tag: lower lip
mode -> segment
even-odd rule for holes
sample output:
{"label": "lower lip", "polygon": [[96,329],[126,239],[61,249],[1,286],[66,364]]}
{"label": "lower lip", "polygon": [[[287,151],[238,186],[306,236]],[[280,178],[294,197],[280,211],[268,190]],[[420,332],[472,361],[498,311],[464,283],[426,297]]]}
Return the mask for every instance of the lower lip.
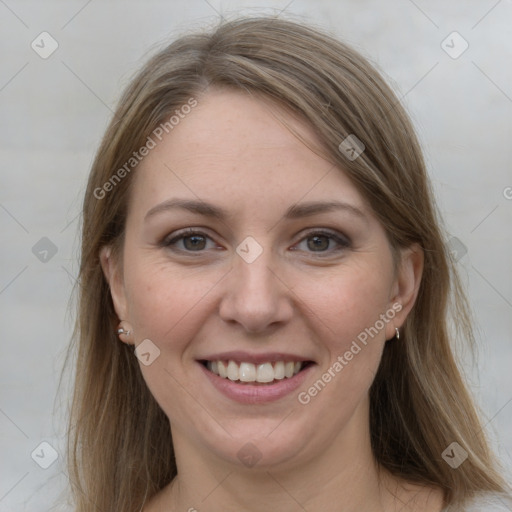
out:
{"label": "lower lip", "polygon": [[276,381],[271,384],[264,384],[252,385],[249,383],[241,384],[219,376],[210,371],[202,364],[198,363],[204,373],[216,389],[230,399],[243,404],[262,404],[276,401],[294,392],[303,382],[314,365],[309,366],[292,377]]}

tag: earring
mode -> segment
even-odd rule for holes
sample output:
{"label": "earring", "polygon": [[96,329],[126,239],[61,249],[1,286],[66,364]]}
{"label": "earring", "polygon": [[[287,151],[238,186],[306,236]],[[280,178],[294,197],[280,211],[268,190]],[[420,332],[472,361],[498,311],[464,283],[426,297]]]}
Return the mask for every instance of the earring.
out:
{"label": "earring", "polygon": [[127,324],[125,321],[121,321],[119,325],[116,332],[119,337],[123,336],[128,337],[130,337],[133,331],[132,330]]}
{"label": "earring", "polygon": [[400,338],[400,332],[398,328],[395,328],[395,337],[398,341]]}

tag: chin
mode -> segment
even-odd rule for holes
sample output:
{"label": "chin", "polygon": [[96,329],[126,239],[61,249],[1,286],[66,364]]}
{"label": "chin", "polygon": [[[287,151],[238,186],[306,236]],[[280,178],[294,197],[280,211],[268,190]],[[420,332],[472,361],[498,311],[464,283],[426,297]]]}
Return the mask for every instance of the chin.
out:
{"label": "chin", "polygon": [[283,470],[294,467],[312,457],[315,451],[314,446],[321,444],[321,439],[313,437],[311,433],[311,428],[292,423],[291,419],[271,420],[245,419],[231,425],[224,425],[229,434],[219,426],[218,435],[203,437],[203,442],[207,451],[229,464],[254,471],[261,470]]}

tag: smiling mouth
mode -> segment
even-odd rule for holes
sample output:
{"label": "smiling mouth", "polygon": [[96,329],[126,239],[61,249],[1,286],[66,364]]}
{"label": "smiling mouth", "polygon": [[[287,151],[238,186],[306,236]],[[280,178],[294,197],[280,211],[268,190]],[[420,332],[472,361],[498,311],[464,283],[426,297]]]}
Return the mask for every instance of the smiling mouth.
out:
{"label": "smiling mouth", "polygon": [[285,379],[290,379],[314,363],[311,361],[301,361],[297,362],[289,361],[284,361],[268,362],[260,364],[256,364],[248,362],[242,362],[238,363],[232,360],[227,361],[219,360],[214,361],[200,361],[212,374],[239,384],[250,384],[254,385],[267,384],[272,384]]}

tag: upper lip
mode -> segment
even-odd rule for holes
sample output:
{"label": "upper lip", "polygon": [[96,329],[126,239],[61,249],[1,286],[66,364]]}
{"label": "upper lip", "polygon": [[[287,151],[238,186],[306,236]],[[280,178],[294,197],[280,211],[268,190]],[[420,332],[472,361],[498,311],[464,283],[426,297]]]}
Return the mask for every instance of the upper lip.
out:
{"label": "upper lip", "polygon": [[228,351],[230,352],[225,352],[208,355],[198,358],[199,361],[227,361],[231,360],[238,363],[244,362],[256,364],[262,364],[268,362],[275,362],[279,361],[290,362],[303,362],[314,361],[310,358],[297,355],[278,352],[274,352],[260,353],[260,354],[241,351]]}

